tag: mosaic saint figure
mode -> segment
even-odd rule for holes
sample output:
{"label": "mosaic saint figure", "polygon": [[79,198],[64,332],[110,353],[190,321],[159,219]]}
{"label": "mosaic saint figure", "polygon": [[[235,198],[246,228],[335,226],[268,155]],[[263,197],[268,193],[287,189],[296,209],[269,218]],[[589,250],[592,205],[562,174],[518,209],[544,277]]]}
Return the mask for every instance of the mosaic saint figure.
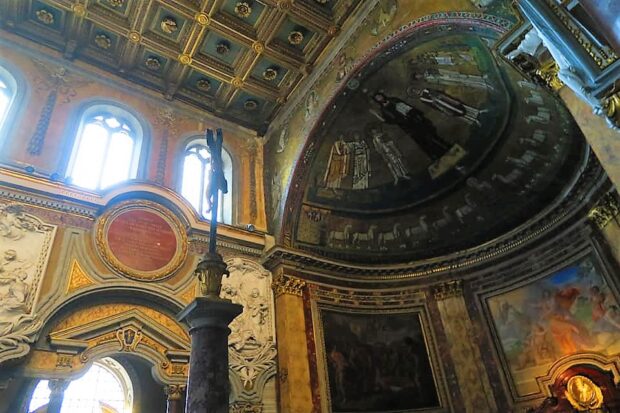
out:
{"label": "mosaic saint figure", "polygon": [[422,112],[399,98],[386,96],[382,93],[378,92],[373,95],[373,99],[381,108],[381,115],[374,113],[384,122],[397,125],[414,140],[423,151],[434,161],[439,159],[450,150],[451,145],[438,136],[434,125],[426,118]]}
{"label": "mosaic saint figure", "polygon": [[350,156],[349,145],[344,140],[341,134],[333,144],[331,149],[324,179],[324,186],[327,188],[340,189],[343,178],[349,174],[350,165]]}
{"label": "mosaic saint figure", "polygon": [[353,179],[352,190],[360,190],[367,189],[369,184],[369,179],[371,174],[370,161],[370,150],[366,141],[362,138],[360,134],[356,132],[354,135],[354,141],[347,144],[353,157]]}
{"label": "mosaic saint figure", "polygon": [[402,160],[402,155],[400,151],[393,141],[394,140],[385,141],[383,132],[378,128],[373,128],[371,131],[372,140],[375,148],[387,165],[394,179],[394,185],[396,185],[400,179],[410,179],[408,171]]}
{"label": "mosaic saint figure", "polygon": [[466,122],[470,124],[475,124],[480,126],[480,122],[478,119],[479,114],[484,112],[487,110],[480,110],[465,104],[457,99],[452,97],[445,93],[438,90],[425,88],[420,90],[418,89],[412,88],[408,91],[413,95],[417,95],[420,101],[434,109],[439,111],[449,116],[461,118]]}
{"label": "mosaic saint figure", "polygon": [[494,87],[488,83],[488,75],[482,75],[484,76],[465,74],[454,71],[441,68],[437,68],[421,72],[414,72],[412,75],[412,80],[417,81],[423,81],[439,84],[459,86],[465,86],[480,89],[494,90]]}

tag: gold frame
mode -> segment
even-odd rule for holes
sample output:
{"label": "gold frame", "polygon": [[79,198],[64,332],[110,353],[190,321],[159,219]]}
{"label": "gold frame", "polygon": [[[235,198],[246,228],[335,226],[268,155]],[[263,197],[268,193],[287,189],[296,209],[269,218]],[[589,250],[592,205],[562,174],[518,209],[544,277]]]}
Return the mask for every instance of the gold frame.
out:
{"label": "gold frame", "polygon": [[[180,220],[170,211],[154,202],[141,200],[139,201],[125,201],[116,205],[111,209],[105,212],[97,221],[95,235],[96,233],[95,241],[99,254],[102,259],[110,268],[124,276],[134,280],[151,282],[163,280],[171,276],[183,265],[188,253],[188,240],[186,232]],[[113,220],[121,214],[133,210],[145,210],[156,214],[162,218],[169,224],[177,239],[177,249],[172,259],[162,268],[152,271],[138,271],[124,264],[117,259],[111,251],[107,239],[107,233],[109,226]]]}
{"label": "gold frame", "polygon": [[413,412],[449,412],[452,406],[448,397],[447,388],[445,381],[445,377],[439,357],[439,353],[429,319],[427,310],[424,305],[420,305],[404,308],[382,308],[379,304],[376,308],[362,307],[346,307],[335,305],[331,303],[324,303],[313,299],[311,303],[312,320],[314,328],[314,336],[321,405],[321,412],[331,412],[331,398],[328,373],[326,368],[327,364],[324,336],[322,315],[321,311],[325,310],[345,313],[374,315],[379,314],[417,314],[422,330],[424,341],[428,354],[429,362],[439,404],[435,407],[406,410],[398,413]]}

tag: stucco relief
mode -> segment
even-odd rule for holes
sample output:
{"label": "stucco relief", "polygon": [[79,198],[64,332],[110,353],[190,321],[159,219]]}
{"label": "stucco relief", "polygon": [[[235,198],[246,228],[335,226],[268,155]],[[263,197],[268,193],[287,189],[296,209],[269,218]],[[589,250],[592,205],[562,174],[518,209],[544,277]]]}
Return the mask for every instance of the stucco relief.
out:
{"label": "stucco relief", "polygon": [[231,401],[261,402],[265,384],[276,372],[276,357],[273,295],[270,287],[272,279],[271,273],[258,264],[246,259],[235,257],[226,260],[230,276],[223,280],[221,297],[244,306],[244,311],[230,325],[231,333],[229,337],[229,356],[233,393]]}
{"label": "stucco relief", "polygon": [[41,325],[34,312],[34,303],[38,293],[47,263],[56,226],[45,224],[35,217],[24,212],[20,205],[0,205],[0,363],[9,359],[25,355],[29,350],[29,346]]}

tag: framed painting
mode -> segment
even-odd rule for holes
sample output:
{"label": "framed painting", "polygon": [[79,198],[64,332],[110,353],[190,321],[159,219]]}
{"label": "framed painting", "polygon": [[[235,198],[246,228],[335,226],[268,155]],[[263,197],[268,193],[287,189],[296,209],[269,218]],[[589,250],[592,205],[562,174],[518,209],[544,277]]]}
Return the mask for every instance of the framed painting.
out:
{"label": "framed painting", "polygon": [[319,359],[319,369],[323,382],[323,409],[333,413],[356,412],[408,412],[441,409],[441,404],[436,379],[436,369],[429,356],[429,347],[421,311],[384,311],[354,310],[328,306],[317,306],[316,313],[319,322],[317,347]]}
{"label": "framed painting", "polygon": [[596,353],[611,357],[620,354],[620,309],[617,290],[610,282],[603,264],[594,253],[588,253],[567,264],[552,270],[536,280],[517,285],[486,298],[487,309],[503,363],[511,380],[511,387],[518,398],[541,392],[536,379],[546,375],[554,364],[560,359],[582,353]]}

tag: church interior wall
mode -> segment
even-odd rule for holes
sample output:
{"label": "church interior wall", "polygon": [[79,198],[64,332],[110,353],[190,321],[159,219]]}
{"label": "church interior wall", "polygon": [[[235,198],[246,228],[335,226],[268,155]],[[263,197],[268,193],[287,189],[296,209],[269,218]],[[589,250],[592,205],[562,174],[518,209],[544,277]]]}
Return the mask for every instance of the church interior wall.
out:
{"label": "church interior wall", "polygon": [[[0,64],[6,61],[25,90],[10,115],[10,128],[0,136],[0,223],[10,229],[0,232],[0,263],[25,270],[24,295],[14,308],[0,301],[0,413],[23,412],[39,380],[76,378],[102,357],[111,357],[125,367],[134,385],[134,413],[166,411],[166,392],[182,392],[187,379],[190,342],[186,327],[175,316],[195,297],[198,285],[193,269],[208,249],[209,226],[178,193],[182,153],[188,140],[208,127],[222,127],[233,162],[233,223],[219,227],[218,247],[232,275],[224,280],[221,297],[243,305],[245,312],[230,325],[229,351],[232,413],[379,411],[388,405],[396,411],[459,412],[522,412],[542,405],[567,369],[586,366],[620,384],[620,227],[617,194],[617,138],[570,95],[561,94],[609,176],[610,183],[594,159],[590,177],[567,203],[556,202],[557,213],[537,227],[527,227],[505,242],[465,256],[397,264],[373,265],[354,262],[344,263],[290,249],[290,234],[282,231],[281,217],[291,214],[289,194],[295,168],[318,149],[307,142],[324,108],[355,67],[364,63],[366,53],[414,23],[451,18],[443,13],[461,9],[463,19],[485,20],[506,30],[515,19],[508,8],[491,19],[467,0],[421,1],[418,8],[405,8],[406,1],[381,1],[320,78],[275,125],[264,141],[251,131],[156,94],[86,64],[63,60],[60,55],[4,32],[0,44]],[[144,163],[137,180],[97,194],[62,182],[80,111],[91,102],[117,102],[134,112],[145,128]],[[158,268],[131,270],[145,262],[116,256],[124,251],[111,241],[110,227],[116,218],[132,211],[159,216],[174,242],[170,259]],[[370,354],[383,356],[381,365],[372,364]],[[50,92],[57,91],[57,100],[50,104]],[[18,259],[3,256],[10,249]],[[126,222],[123,235],[132,232]]]}

